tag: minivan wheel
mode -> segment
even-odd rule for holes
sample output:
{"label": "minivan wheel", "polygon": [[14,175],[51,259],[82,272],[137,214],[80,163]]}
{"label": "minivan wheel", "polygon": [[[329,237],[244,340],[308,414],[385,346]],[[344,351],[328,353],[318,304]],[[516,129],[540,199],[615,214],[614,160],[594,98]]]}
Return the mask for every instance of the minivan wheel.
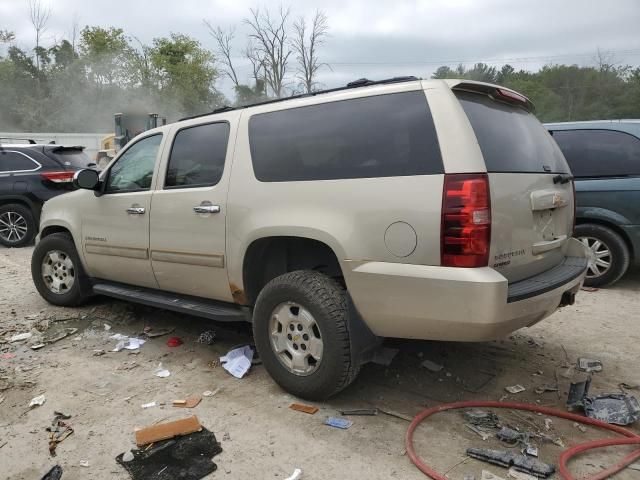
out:
{"label": "minivan wheel", "polygon": [[602,287],[611,285],[619,280],[627,270],[630,262],[629,248],[624,240],[615,232],[609,228],[595,224],[582,224],[576,226],[575,235],[589,250],[589,260],[587,273],[584,284],[591,287]]}
{"label": "minivan wheel", "polygon": [[355,379],[360,367],[351,363],[349,332],[347,326],[347,299],[345,289],[330,277],[314,271],[295,271],[280,276],[270,281],[259,294],[253,314],[253,328],[255,344],[265,367],[274,380],[285,390],[299,397],[314,400],[324,399],[336,394],[350,384]]}
{"label": "minivan wheel", "polygon": [[34,217],[29,208],[20,204],[9,204],[0,207],[0,244],[9,247],[21,247],[30,243],[36,235],[36,225]]}
{"label": "minivan wheel", "polygon": [[33,281],[40,295],[51,304],[62,306],[76,306],[81,304],[87,297],[82,293],[89,290],[88,281],[85,275],[72,239],[68,234],[56,233],[43,238],[37,245],[32,256],[31,267]]}

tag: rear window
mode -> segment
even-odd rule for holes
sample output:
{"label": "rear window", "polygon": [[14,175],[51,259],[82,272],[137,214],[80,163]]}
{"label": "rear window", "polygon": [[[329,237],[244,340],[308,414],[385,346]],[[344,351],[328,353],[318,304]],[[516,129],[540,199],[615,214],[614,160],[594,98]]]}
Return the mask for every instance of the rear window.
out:
{"label": "rear window", "polygon": [[486,95],[460,91],[456,91],[455,95],[459,100],[472,126],[482,152],[488,172],[514,172],[537,173],[543,172],[568,173],[569,169],[560,150],[546,130],[534,115],[523,108],[497,101]]}
{"label": "rear window", "polygon": [[553,136],[558,144],[571,168],[573,174],[577,177],[590,177],[640,175],[640,139],[623,132],[607,130],[558,130],[553,132]]}
{"label": "rear window", "polygon": [[258,180],[267,182],[344,179],[420,175],[443,173],[443,168],[436,133],[424,93],[419,91],[360,98],[255,115],[249,121],[249,138],[254,172]]}
{"label": "rear window", "polygon": [[66,167],[81,168],[87,168],[91,166],[95,166],[95,162],[81,149],[65,149],[55,150],[56,149],[47,152],[50,157],[52,157],[62,165]]}

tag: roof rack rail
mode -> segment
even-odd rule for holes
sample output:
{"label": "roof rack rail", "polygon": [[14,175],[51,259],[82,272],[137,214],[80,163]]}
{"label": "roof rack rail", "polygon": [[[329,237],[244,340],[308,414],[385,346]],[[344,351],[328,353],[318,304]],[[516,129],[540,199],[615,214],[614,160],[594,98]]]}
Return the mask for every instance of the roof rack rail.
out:
{"label": "roof rack rail", "polygon": [[7,140],[15,140],[26,141],[30,144],[37,144],[37,142],[33,139],[29,138],[11,137],[0,137],[0,140],[6,139]]}
{"label": "roof rack rail", "polygon": [[365,78],[361,78],[354,81],[350,82],[345,86],[294,95],[287,97],[272,99],[254,103],[241,105],[236,107],[228,106],[224,106],[206,113],[181,118],[179,121],[188,120],[219,113],[275,103],[296,99],[315,96],[317,95],[336,92],[356,88],[375,85],[379,85],[406,82],[419,80],[420,78],[413,76],[400,76],[376,81]]}

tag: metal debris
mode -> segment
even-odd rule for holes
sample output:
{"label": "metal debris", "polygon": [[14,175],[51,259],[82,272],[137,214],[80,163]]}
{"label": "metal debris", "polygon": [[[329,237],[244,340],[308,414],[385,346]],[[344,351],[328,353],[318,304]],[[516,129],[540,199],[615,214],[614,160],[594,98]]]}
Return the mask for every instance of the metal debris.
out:
{"label": "metal debris", "polygon": [[379,411],[376,407],[371,409],[359,409],[345,410],[341,410],[340,413],[341,415],[352,416],[373,416],[378,415]]}
{"label": "metal debris", "polygon": [[514,452],[488,449],[474,448],[469,448],[466,453],[469,457],[507,468],[512,467],[518,471],[530,474],[540,478],[547,478],[555,472],[555,467],[551,465],[534,458]]}
{"label": "metal debris", "polygon": [[499,423],[499,417],[494,413],[481,410],[468,410],[463,413],[464,419],[473,425],[494,428],[498,427]]}
{"label": "metal debris", "polygon": [[596,359],[582,358],[578,358],[578,370],[589,373],[594,372],[599,372],[603,370],[603,365],[601,361]]}
{"label": "metal debris", "polygon": [[614,393],[589,396],[589,390],[591,382],[591,376],[586,381],[573,383],[571,384],[567,402],[568,408],[582,408],[587,416],[611,424],[624,425],[628,425],[637,421],[640,417],[640,404],[636,398],[630,395]]}

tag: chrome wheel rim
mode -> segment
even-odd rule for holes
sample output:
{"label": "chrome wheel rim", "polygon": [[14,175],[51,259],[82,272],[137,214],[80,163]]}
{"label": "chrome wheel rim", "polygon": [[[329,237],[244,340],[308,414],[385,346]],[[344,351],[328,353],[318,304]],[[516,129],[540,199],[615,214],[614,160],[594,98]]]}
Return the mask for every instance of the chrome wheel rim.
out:
{"label": "chrome wheel rim", "polygon": [[600,239],[592,237],[580,237],[579,240],[589,249],[588,268],[586,278],[596,278],[602,276],[611,269],[612,255],[609,247]]}
{"label": "chrome wheel rim", "polygon": [[18,213],[13,211],[8,211],[0,214],[0,236],[3,240],[14,243],[22,240],[27,236],[28,226],[26,219]]}
{"label": "chrome wheel rim", "polygon": [[306,376],[316,372],[322,360],[323,348],[323,343],[320,329],[313,315],[305,307],[293,302],[286,302],[277,306],[272,312],[269,324],[269,331],[271,348],[282,365],[291,373],[301,376]]}
{"label": "chrome wheel rim", "polygon": [[75,283],[75,269],[71,258],[64,252],[57,250],[52,250],[45,255],[41,266],[42,277],[47,288],[52,292],[56,294],[65,294],[69,292]]}

